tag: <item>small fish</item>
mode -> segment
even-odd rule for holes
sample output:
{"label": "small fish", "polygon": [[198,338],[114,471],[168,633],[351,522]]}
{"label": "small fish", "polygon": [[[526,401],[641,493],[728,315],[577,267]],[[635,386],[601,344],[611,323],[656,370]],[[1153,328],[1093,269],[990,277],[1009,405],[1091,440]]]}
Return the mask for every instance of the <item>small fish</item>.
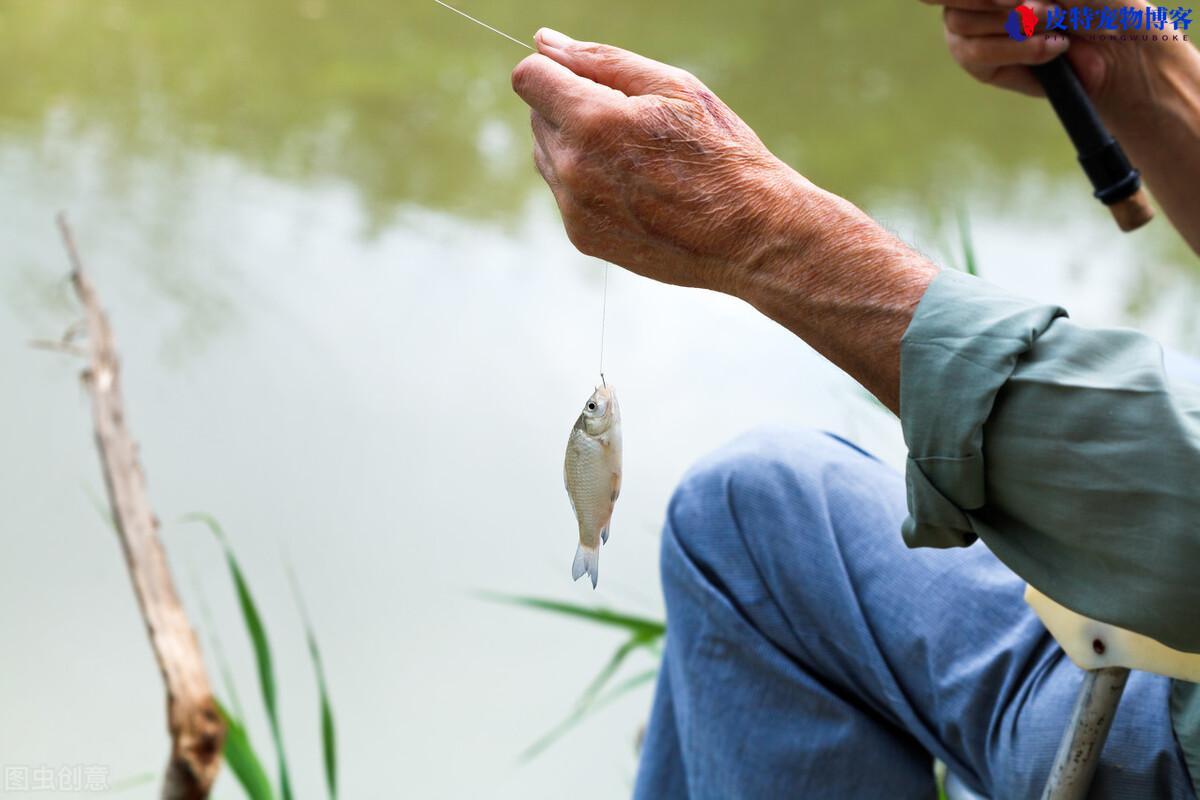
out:
{"label": "small fish", "polygon": [[564,477],[567,493],[578,521],[579,542],[572,568],[572,579],[577,580],[585,573],[589,574],[594,589],[597,583],[599,550],[602,543],[607,542],[613,509],[620,492],[622,469],[622,445],[620,410],[613,388],[607,385],[597,388],[586,403],[570,434],[566,450]]}

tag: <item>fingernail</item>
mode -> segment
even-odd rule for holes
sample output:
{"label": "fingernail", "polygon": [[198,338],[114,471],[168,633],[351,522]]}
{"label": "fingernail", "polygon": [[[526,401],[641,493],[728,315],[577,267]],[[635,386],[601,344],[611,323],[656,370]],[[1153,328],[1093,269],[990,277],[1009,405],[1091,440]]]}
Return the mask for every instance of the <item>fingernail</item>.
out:
{"label": "fingernail", "polygon": [[573,44],[573,40],[569,37],[559,32],[549,28],[541,28],[537,33],[535,38],[541,43],[549,47],[556,49],[565,49]]}

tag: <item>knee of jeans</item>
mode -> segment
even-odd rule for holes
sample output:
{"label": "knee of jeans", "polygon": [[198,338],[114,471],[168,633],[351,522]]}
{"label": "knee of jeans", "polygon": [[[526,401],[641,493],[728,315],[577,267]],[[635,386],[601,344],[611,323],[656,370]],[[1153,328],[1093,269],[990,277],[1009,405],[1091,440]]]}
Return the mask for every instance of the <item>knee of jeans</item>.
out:
{"label": "knee of jeans", "polygon": [[827,508],[830,467],[847,460],[862,460],[864,452],[830,434],[808,429],[760,428],[740,437],[700,461],[687,473],[671,499],[664,532],[662,564],[664,586],[670,590],[672,581],[700,577],[744,602],[753,602],[770,593],[764,570],[773,572],[798,559],[820,558],[836,549],[819,542],[803,540],[833,536]]}

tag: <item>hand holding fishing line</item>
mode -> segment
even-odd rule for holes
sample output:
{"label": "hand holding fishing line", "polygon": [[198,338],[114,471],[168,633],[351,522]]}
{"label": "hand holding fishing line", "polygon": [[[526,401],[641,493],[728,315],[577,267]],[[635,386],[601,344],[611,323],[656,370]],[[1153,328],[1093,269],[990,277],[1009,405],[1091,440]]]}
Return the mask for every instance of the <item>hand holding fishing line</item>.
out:
{"label": "hand holding fishing line", "polygon": [[804,195],[818,190],[772,155],[753,131],[695,77],[682,70],[615,47],[574,41],[544,28],[534,37],[539,53],[523,60],[513,72],[513,88],[531,107],[535,163],[555,196],[569,237],[579,250],[663,282],[732,292],[752,267],[780,242],[782,230],[805,211]]}
{"label": "hand holding fishing line", "polygon": [[936,268],[847,201],[819,188],[774,156],[750,128],[694,76],[682,70],[609,45],[576,41],[544,28],[535,37],[538,53],[525,58],[513,71],[513,88],[531,107],[535,163],[554,194],[569,237],[579,250],[662,282],[721,291],[743,299],[802,338],[849,373],[894,410],[898,396],[900,338]]}

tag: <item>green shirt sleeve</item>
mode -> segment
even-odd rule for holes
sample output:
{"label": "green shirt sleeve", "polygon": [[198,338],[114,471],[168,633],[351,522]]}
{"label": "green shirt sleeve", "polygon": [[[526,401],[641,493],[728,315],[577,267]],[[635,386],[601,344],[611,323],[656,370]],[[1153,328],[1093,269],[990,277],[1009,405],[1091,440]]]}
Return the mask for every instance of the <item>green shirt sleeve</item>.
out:
{"label": "green shirt sleeve", "polygon": [[1159,344],[1132,330],[1082,328],[1067,318],[1063,309],[1018,298],[960,272],[942,271],[928,288],[901,343],[900,417],[908,452],[906,471],[909,515],[902,532],[909,546],[963,546],[981,537],[997,556],[1026,581],[1065,606],[1087,616],[1151,636],[1171,647],[1200,653],[1200,392],[1190,387],[1169,385]]}

